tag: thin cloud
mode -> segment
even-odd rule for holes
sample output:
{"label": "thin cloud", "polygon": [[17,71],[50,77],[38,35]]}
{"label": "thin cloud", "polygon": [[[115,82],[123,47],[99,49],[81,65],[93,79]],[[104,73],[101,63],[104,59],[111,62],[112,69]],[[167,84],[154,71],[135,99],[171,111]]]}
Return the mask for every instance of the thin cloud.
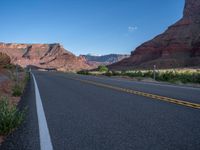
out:
{"label": "thin cloud", "polygon": [[129,26],[128,29],[129,32],[133,32],[139,28],[136,26]]}

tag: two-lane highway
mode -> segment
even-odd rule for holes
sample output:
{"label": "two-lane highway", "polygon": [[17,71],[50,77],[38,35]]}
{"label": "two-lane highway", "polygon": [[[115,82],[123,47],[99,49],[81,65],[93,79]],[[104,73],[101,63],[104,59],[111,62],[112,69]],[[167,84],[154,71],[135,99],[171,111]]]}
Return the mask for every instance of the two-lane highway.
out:
{"label": "two-lane highway", "polygon": [[[156,150],[174,149],[187,150],[196,150],[200,149],[200,109],[198,109],[200,102],[200,89],[196,88],[185,87],[139,82],[133,82],[121,79],[117,79],[101,77],[85,76],[52,72],[33,72],[35,76],[41,98],[52,145],[54,150],[131,150],[135,149]],[[30,89],[31,93],[27,94],[26,100],[31,102],[26,103],[30,109],[25,124],[10,136],[6,142],[2,145],[1,149],[35,149],[41,146],[37,119],[35,119],[36,109],[35,101],[36,97],[33,91],[33,80],[31,80]],[[160,100],[156,97],[151,97],[147,94],[153,94],[153,96],[159,96],[171,99],[183,101],[187,104],[191,103],[196,105],[196,107],[188,106],[168,101]],[[144,93],[143,95],[132,92],[130,91],[138,91]],[[31,140],[36,141],[31,145]],[[31,134],[32,129],[35,133]],[[17,138],[20,136],[25,138]]]}

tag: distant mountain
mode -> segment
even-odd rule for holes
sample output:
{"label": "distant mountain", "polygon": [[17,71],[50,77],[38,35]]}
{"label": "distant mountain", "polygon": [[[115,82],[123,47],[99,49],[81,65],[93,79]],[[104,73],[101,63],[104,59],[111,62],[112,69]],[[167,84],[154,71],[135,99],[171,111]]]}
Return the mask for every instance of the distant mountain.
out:
{"label": "distant mountain", "polygon": [[110,69],[120,70],[125,69],[145,68],[150,69],[155,65],[159,68],[168,68],[181,67],[200,66],[200,0],[185,0],[185,6],[182,19],[177,22],[168,28],[164,33],[157,36],[153,39],[144,43],[138,47],[132,52],[130,57],[114,64],[110,65]]}
{"label": "distant mountain", "polygon": [[24,44],[4,43],[0,43],[0,52],[6,54],[10,57],[11,63],[20,65],[20,66],[24,67],[28,65],[29,65],[41,68],[54,68],[61,71],[77,71],[83,69],[87,69],[91,68],[89,64],[87,64],[87,62],[84,57],[77,57],[73,54],[70,52],[66,50],[59,44]]}
{"label": "distant mountain", "polygon": [[115,63],[124,59],[124,58],[128,58],[130,56],[128,55],[116,54],[102,55],[103,56],[97,55],[93,55],[89,54],[87,55],[81,55],[81,57],[84,57],[88,63],[90,65],[94,67],[101,65],[109,65],[113,63]]}

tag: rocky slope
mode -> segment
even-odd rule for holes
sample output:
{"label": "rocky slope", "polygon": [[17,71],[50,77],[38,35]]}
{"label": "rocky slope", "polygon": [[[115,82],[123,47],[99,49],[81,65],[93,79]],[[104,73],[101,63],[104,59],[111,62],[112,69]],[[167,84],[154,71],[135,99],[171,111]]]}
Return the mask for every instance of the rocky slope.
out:
{"label": "rocky slope", "polygon": [[117,62],[120,61],[125,58],[129,57],[130,55],[113,54],[98,56],[96,56],[88,54],[89,55],[80,55],[83,57],[87,60],[88,64],[89,64],[94,67],[96,67],[100,65],[109,65]]}
{"label": "rocky slope", "polygon": [[10,60],[11,61],[9,56],[7,54],[3,53],[0,52],[0,69],[4,67],[6,67],[4,66],[10,64]]}
{"label": "rocky slope", "polygon": [[42,68],[54,68],[61,71],[75,71],[83,69],[87,69],[90,68],[86,61],[83,57],[77,57],[73,54],[71,52],[67,51],[59,44],[19,44],[7,43],[9,44],[4,43],[0,43],[0,52],[7,54],[10,58],[11,59],[11,63],[16,64],[18,64],[23,67],[30,65]]}
{"label": "rocky slope", "polygon": [[146,68],[151,68],[155,64],[159,68],[185,67],[194,66],[200,66],[200,0],[185,0],[185,6],[182,19],[177,22],[168,28],[164,33],[157,36],[153,39],[145,43],[138,47],[132,52],[130,57],[121,61],[110,66],[110,68],[115,69],[123,69]]}

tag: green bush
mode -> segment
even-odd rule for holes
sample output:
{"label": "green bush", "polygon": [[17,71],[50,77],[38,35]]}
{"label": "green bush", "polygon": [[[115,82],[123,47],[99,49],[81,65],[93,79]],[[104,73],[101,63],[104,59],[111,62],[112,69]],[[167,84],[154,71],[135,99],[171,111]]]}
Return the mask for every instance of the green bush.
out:
{"label": "green bush", "polygon": [[125,72],[123,75],[131,77],[143,77],[145,75],[140,71],[132,71],[130,72]]}
{"label": "green bush", "polygon": [[156,79],[159,81],[164,81],[171,82],[175,83],[174,82],[191,83],[200,83],[200,73],[196,72],[192,73],[188,71],[184,72],[170,71],[165,71],[167,72],[163,72],[156,75]]}
{"label": "green bush", "polygon": [[98,67],[98,71],[103,72],[108,72],[109,70],[106,66],[102,66],[102,65]]}
{"label": "green bush", "polygon": [[77,74],[88,75],[90,75],[89,71],[85,70],[80,70],[82,71],[78,71]]}
{"label": "green bush", "polygon": [[13,70],[15,69],[15,65],[11,64],[7,64],[3,66],[5,67],[3,68]]}
{"label": "green bush", "polygon": [[[160,70],[159,72],[158,69],[155,73],[156,77],[155,79],[158,81],[170,82],[175,83],[199,83],[200,85],[200,70],[195,71],[197,72],[185,71],[180,71],[172,70],[164,71]],[[127,76],[132,78],[136,77],[138,78],[139,76],[142,80],[143,76],[145,78],[153,78],[154,76],[154,71],[152,70],[147,70],[139,71],[141,70],[127,71],[109,71],[107,67],[105,66],[99,66],[98,69],[98,71],[102,73],[103,75],[110,76]],[[83,71],[76,72],[79,74],[88,75],[95,75],[87,71],[83,70]]]}
{"label": "green bush", "polygon": [[153,78],[153,73],[154,75],[153,71],[147,70],[149,71],[145,71],[143,77],[148,77]]}
{"label": "green bush", "polygon": [[104,75],[109,77],[113,76],[113,73],[110,71],[109,71],[104,74]]}
{"label": "green bush", "polygon": [[196,72],[198,73],[193,73],[193,79],[195,83],[199,83],[200,85],[200,72]]}
{"label": "green bush", "polygon": [[[200,83],[200,71],[193,72],[187,71],[181,71],[179,72],[175,70],[170,70],[172,71],[156,71],[155,76],[156,74],[156,80],[158,81],[162,81],[176,83]],[[136,71],[128,71],[116,72],[112,72],[112,75],[118,75],[132,77],[140,77],[153,78],[154,76],[154,72],[152,70],[144,71],[140,71],[134,70]]]}
{"label": "green bush", "polygon": [[8,99],[4,97],[2,97],[0,101],[0,135],[6,135],[8,134],[16,128],[22,123],[24,119],[25,113],[24,111],[20,112],[17,108],[16,106],[10,106],[8,102]]}
{"label": "green bush", "polygon": [[27,72],[25,76],[24,83],[25,85],[30,79],[30,73]]}
{"label": "green bush", "polygon": [[115,76],[119,76],[123,74],[119,71],[112,71],[112,75]]}
{"label": "green bush", "polygon": [[15,84],[13,88],[12,89],[12,95],[16,97],[21,96],[23,91],[22,87],[18,84]]}
{"label": "green bush", "polygon": [[5,64],[3,67],[6,69],[8,69],[12,71],[14,73],[16,73],[16,67],[18,71],[18,72],[22,72],[26,70],[24,69],[20,66],[19,65],[17,66],[13,64]]}

